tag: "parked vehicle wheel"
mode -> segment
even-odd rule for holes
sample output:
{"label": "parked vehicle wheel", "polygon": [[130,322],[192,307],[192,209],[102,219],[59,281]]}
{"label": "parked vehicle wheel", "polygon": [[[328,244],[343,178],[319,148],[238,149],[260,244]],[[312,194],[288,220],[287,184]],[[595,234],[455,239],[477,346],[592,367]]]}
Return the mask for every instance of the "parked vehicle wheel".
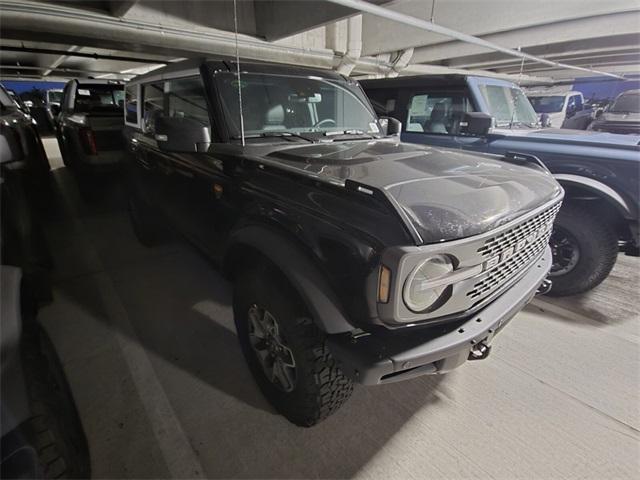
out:
{"label": "parked vehicle wheel", "polygon": [[306,427],[313,426],[337,411],[351,395],[353,388],[351,381],[343,374],[325,344],[324,337],[312,320],[299,297],[274,268],[264,267],[243,271],[236,277],[233,304],[235,321],[240,344],[251,371],[264,395],[279,412],[294,424]]}
{"label": "parked vehicle wheel", "polygon": [[550,241],[553,254],[553,263],[550,274],[553,284],[550,295],[563,296],[581,293],[591,289],[598,285],[608,276],[616,261],[618,250],[618,241],[616,233],[610,224],[606,220],[597,218],[594,214],[582,207],[574,204],[566,204],[561,209],[556,219]]}
{"label": "parked vehicle wheel", "polygon": [[36,449],[45,478],[90,478],[90,458],[87,443],[71,392],[55,350],[47,334],[39,327],[34,325],[24,332],[23,347],[23,359],[31,410],[33,414],[25,428],[31,445]]}
{"label": "parked vehicle wheel", "polygon": [[162,230],[157,220],[157,213],[148,205],[134,193],[128,195],[128,210],[134,232],[137,238],[142,245],[149,247],[157,245],[160,241],[162,237]]}

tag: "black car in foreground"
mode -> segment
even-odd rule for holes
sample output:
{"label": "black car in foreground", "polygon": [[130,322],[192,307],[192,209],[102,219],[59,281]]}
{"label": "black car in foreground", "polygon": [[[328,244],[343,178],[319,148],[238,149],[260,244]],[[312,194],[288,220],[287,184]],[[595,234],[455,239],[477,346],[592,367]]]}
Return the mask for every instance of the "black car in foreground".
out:
{"label": "black car in foreground", "polygon": [[0,387],[1,439],[0,478],[88,478],[90,474],[88,448],[72,396],[55,350],[45,331],[38,322],[37,313],[39,305],[51,299],[48,271],[52,265],[36,206],[47,200],[46,189],[49,170],[39,137],[31,118],[19,109],[0,87],[0,248],[1,252],[0,277]]}
{"label": "black car in foreground", "polygon": [[588,126],[589,130],[622,134],[627,134],[640,135],[640,90],[628,90],[617,96],[613,103],[602,112],[597,114],[597,118]]}
{"label": "black car in foreground", "polygon": [[24,108],[14,101],[4,87],[0,84],[0,148],[3,158],[3,162],[16,161],[21,162],[21,168],[26,168],[29,172],[28,178],[34,182],[43,182],[47,180],[50,169],[50,165],[34,120]]}
{"label": "black car in foreground", "polygon": [[[591,131],[549,128],[541,128],[536,113],[520,88],[510,81],[487,77],[447,74],[370,80],[361,82],[378,114],[391,116],[403,121],[402,141],[503,155],[516,152],[524,157],[532,155],[543,162],[566,191],[565,200],[558,216],[551,239],[554,260],[550,276],[553,282],[552,295],[570,295],[584,292],[597,286],[608,276],[616,261],[620,247],[628,254],[636,256],[640,253],[640,136],[611,134]],[[485,122],[482,127],[475,127],[483,118]]]}
{"label": "black car in foreground", "polygon": [[233,308],[239,341],[255,380],[276,409],[297,425],[312,426],[338,409],[352,392],[352,382],[373,385],[450,371],[470,359],[486,358],[493,338],[543,285],[552,260],[547,241],[564,192],[547,170],[534,163],[521,164],[517,159],[404,144],[398,140],[399,122],[377,118],[359,84],[333,72],[268,64],[243,64],[240,77],[230,60],[177,63],[127,83],[125,112],[131,216],[135,230],[142,241],[151,244],[168,224],[176,228],[215,262],[234,283]]}

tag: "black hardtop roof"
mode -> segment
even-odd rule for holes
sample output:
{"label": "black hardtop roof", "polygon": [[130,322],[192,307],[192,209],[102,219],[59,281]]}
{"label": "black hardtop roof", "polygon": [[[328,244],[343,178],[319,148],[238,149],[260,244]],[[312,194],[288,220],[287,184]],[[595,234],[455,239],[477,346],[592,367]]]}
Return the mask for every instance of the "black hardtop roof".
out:
{"label": "black hardtop roof", "polygon": [[640,89],[630,89],[632,90],[627,90],[619,94],[618,97],[620,97],[626,95],[640,95]]}
{"label": "black hardtop roof", "polygon": [[[182,72],[187,72],[200,69],[204,64],[213,71],[222,71],[235,72],[237,67],[234,58],[220,56],[185,60],[179,62],[171,63],[164,67],[152,71],[146,74],[135,77],[128,83],[138,83],[148,81],[174,77]],[[283,64],[241,59],[240,62],[241,72],[250,73],[258,73],[281,74],[308,76],[314,76],[326,79],[339,80],[344,80],[345,77],[332,70],[322,69],[317,69],[306,67]]]}
{"label": "black hardtop roof", "polygon": [[400,77],[379,79],[363,80],[359,80],[364,89],[370,89],[390,87],[411,87],[428,85],[429,86],[446,86],[465,85],[466,81],[467,75],[455,74],[436,74],[432,75],[424,75]]}
{"label": "black hardtop roof", "polygon": [[[79,85],[108,85],[123,86],[125,82],[122,80],[105,79],[85,78],[77,78],[70,81],[75,82]],[[56,88],[51,90],[57,90]]]}

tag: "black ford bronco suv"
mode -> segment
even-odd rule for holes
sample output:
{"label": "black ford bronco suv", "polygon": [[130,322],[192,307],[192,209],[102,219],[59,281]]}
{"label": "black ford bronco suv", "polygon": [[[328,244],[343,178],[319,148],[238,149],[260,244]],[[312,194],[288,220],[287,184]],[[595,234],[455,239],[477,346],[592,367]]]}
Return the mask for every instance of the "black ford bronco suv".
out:
{"label": "black ford bronco suv", "polygon": [[125,162],[131,188],[130,209],[134,229],[144,244],[154,241],[166,223],[174,227],[210,257],[234,283],[233,306],[238,337],[249,366],[262,391],[279,412],[298,425],[311,426],[335,412],[351,394],[352,382],[373,385],[446,372],[469,360],[487,357],[492,339],[538,290],[549,287],[545,279],[552,262],[548,239],[564,192],[547,170],[534,161],[404,144],[398,140],[399,121],[377,118],[359,84],[333,72],[262,63],[243,64],[240,76],[235,62],[219,59],[174,64],[132,80],[125,88],[125,119],[129,161]]}

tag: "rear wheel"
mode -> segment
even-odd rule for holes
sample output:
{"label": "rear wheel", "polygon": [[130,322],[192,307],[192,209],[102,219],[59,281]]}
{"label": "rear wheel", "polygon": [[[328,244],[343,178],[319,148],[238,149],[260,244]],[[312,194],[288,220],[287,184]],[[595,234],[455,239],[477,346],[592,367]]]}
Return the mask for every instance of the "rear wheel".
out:
{"label": "rear wheel", "polygon": [[605,220],[597,218],[593,213],[580,206],[573,204],[566,204],[561,209],[555,222],[553,232],[550,239],[550,244],[553,255],[553,264],[549,275],[554,284],[549,295],[562,296],[577,294],[590,290],[599,284],[608,276],[616,261],[618,250],[618,239],[614,228]]}
{"label": "rear wheel", "polygon": [[234,316],[240,344],[251,371],[262,392],[279,413],[296,425],[308,427],[318,423],[338,410],[351,395],[353,388],[351,381],[343,374],[326,346],[324,336],[315,325],[297,294],[273,267],[262,267],[241,272],[236,278],[234,289]]}

